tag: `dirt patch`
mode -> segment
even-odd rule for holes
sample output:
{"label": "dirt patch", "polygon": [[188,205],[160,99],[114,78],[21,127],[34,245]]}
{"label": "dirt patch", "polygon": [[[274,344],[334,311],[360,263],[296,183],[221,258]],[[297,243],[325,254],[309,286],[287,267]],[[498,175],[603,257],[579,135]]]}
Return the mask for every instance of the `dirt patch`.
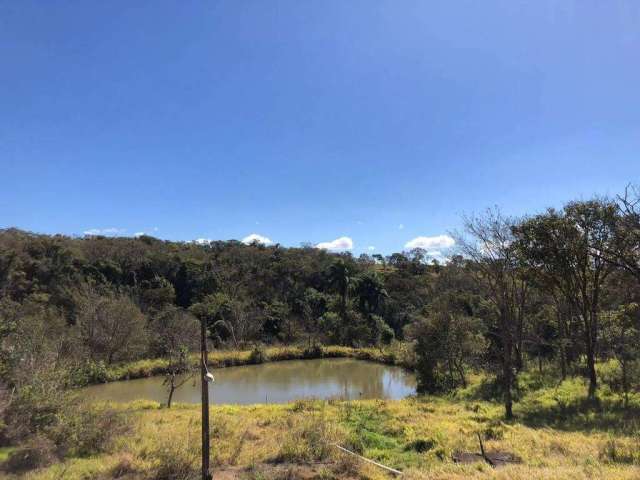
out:
{"label": "dirt patch", "polygon": [[487,463],[496,468],[510,464],[518,464],[523,462],[518,456],[509,452],[501,451],[487,451],[484,456],[480,453],[462,452],[455,452],[452,457],[455,463],[466,464],[481,462]]}

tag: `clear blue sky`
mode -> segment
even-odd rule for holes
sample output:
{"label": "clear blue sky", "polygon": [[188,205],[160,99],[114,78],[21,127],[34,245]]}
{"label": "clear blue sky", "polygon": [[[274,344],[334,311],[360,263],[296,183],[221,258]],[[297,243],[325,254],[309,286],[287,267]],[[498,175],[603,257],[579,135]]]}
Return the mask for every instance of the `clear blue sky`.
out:
{"label": "clear blue sky", "polygon": [[530,213],[572,199],[620,192],[628,181],[640,182],[640,2],[611,0],[327,1],[39,1],[0,1],[0,227],[14,226],[38,232],[76,234],[95,229],[116,229],[125,236],[144,231],[165,239],[240,239],[254,232],[288,246],[329,241],[345,235],[353,239],[355,255],[372,246],[384,253],[399,251],[413,237],[440,235],[460,226],[460,215],[498,204],[508,214]]}

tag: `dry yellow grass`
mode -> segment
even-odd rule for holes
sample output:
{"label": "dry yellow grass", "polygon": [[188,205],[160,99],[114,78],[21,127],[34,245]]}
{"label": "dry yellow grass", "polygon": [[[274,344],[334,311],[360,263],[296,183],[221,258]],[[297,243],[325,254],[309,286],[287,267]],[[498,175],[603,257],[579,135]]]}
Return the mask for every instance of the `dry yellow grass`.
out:
{"label": "dry yellow grass", "polygon": [[[345,478],[354,461],[345,461],[331,443],[337,442],[389,466],[403,470],[407,479],[573,479],[640,479],[640,469],[635,453],[640,445],[637,437],[616,433],[614,438],[604,431],[577,428],[555,429],[527,426],[526,411],[519,411],[520,420],[508,424],[501,421],[501,406],[488,402],[425,397],[393,401],[370,400],[345,402],[331,401],[299,401],[284,405],[212,406],[212,455],[214,468],[240,478],[269,478],[268,470],[261,470],[260,466],[278,464],[321,464],[314,471],[315,478]],[[159,475],[162,467],[194,473],[199,461],[199,406],[183,405],[167,410],[152,402],[135,402],[118,406],[129,418],[132,428],[130,434],[118,439],[109,453],[98,457],[71,460],[24,476],[35,480],[113,478],[118,474],[130,479],[173,478]],[[522,459],[523,463],[495,469],[484,463],[458,465],[451,460],[455,451],[479,451],[476,432],[482,432],[486,449],[510,451]],[[362,478],[386,478],[387,474],[375,467],[356,463],[357,475]]]}

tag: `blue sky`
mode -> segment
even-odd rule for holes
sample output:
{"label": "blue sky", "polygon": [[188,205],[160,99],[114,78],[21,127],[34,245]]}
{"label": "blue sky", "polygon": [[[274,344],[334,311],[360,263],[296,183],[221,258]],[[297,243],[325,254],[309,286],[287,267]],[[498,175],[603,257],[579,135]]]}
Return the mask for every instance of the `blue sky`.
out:
{"label": "blue sky", "polygon": [[[254,233],[289,246],[350,238],[355,255],[372,247],[383,254],[398,251],[417,236],[436,237],[459,227],[461,215],[497,205],[510,215],[534,212],[573,199],[620,192],[628,182],[640,183],[640,2],[587,0],[383,1],[263,1],[35,2],[0,1],[0,227],[14,226],[38,232],[76,234],[95,230],[124,235],[146,232],[163,239],[241,239]],[[445,245],[435,238],[433,249]]]}

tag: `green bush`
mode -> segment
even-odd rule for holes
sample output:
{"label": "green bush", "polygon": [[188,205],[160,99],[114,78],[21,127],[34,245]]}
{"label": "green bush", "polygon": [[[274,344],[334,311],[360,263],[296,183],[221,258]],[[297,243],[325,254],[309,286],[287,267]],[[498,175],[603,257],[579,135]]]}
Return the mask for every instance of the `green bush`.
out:
{"label": "green bush", "polygon": [[249,356],[249,364],[260,364],[268,361],[268,357],[267,353],[265,349],[262,345],[255,345],[251,352]]}
{"label": "green bush", "polygon": [[96,361],[89,360],[77,368],[72,370],[69,375],[70,379],[70,383],[72,386],[79,387],[85,386],[91,384],[104,383],[110,380],[109,373],[106,364],[102,361],[94,362]]}

